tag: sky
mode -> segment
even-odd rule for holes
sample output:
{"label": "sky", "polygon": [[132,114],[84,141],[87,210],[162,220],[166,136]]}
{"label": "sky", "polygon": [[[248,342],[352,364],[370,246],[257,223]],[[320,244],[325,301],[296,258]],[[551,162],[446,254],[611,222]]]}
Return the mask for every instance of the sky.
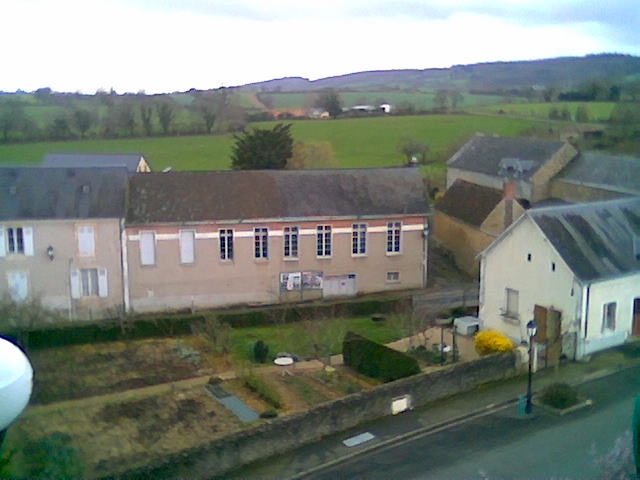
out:
{"label": "sky", "polygon": [[636,0],[337,0],[5,0],[0,5],[0,92],[31,91],[46,87],[59,92],[95,93],[98,89],[149,94],[235,86],[284,77],[322,78],[369,70],[445,68],[453,65],[575,56],[599,53],[621,53],[640,56],[640,6]]}

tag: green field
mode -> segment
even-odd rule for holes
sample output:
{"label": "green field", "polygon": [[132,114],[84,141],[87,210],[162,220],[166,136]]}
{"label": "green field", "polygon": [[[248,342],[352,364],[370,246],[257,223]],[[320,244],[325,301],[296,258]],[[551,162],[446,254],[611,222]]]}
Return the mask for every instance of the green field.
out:
{"label": "green field", "polygon": [[554,108],[561,111],[566,108],[574,121],[576,112],[579,106],[583,106],[587,108],[590,121],[601,122],[609,120],[611,113],[617,104],[613,102],[555,102],[553,103],[528,103],[498,104],[483,106],[470,110],[475,113],[496,114],[503,114],[511,116],[546,119],[549,117],[550,110]]}
{"label": "green field", "polygon": [[[401,165],[405,159],[397,150],[398,142],[404,137],[409,137],[429,145],[431,160],[444,161],[471,136],[477,133],[517,136],[531,129],[546,124],[537,120],[501,116],[441,115],[428,116],[380,117],[353,119],[291,121],[293,139],[306,142],[320,141],[329,143],[332,147],[335,160],[340,167],[379,167]],[[140,152],[149,160],[153,169],[157,171],[169,166],[176,170],[217,170],[229,168],[233,137],[229,135],[211,135],[207,136],[183,136],[104,140],[93,140],[0,145],[0,164],[23,165],[38,165],[46,152]],[[251,125],[262,128],[270,128],[277,122],[266,122]]]}

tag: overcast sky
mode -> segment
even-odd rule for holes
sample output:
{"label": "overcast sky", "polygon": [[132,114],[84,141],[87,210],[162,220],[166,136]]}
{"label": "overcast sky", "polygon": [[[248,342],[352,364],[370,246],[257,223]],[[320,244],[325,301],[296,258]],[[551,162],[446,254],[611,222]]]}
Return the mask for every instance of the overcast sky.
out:
{"label": "overcast sky", "polygon": [[159,93],[231,86],[290,76],[315,79],[367,70],[419,69],[485,62],[538,59],[562,56],[580,56],[593,53],[621,53],[640,55],[640,6],[636,0],[198,0],[3,0],[0,6],[0,92],[31,91],[44,86],[57,91],[93,93],[98,89],[115,89],[118,93],[133,92]]}

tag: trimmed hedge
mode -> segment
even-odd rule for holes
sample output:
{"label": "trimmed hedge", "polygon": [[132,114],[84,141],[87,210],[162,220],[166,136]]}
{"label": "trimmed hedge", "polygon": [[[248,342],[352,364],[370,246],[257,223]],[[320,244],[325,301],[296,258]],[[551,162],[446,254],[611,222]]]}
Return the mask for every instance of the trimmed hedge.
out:
{"label": "trimmed hedge", "polygon": [[283,305],[232,310],[209,311],[196,314],[165,314],[153,316],[127,317],[121,320],[106,320],[94,322],[78,322],[59,325],[48,325],[44,327],[35,327],[31,330],[19,330],[0,332],[8,336],[16,338],[21,344],[34,349],[73,345],[180,335],[192,333],[192,326],[197,323],[204,322],[213,315],[219,322],[228,324],[234,328],[257,326],[266,326],[299,321],[305,319],[344,316],[356,316],[403,311],[410,307],[410,296],[381,299],[372,299],[366,298],[333,303],[290,305]]}
{"label": "trimmed hedge", "polygon": [[349,331],[345,336],[343,343],[343,356],[344,364],[367,376],[380,379],[386,383],[402,378],[414,375],[420,372],[420,368],[416,359],[405,354],[382,345]]}

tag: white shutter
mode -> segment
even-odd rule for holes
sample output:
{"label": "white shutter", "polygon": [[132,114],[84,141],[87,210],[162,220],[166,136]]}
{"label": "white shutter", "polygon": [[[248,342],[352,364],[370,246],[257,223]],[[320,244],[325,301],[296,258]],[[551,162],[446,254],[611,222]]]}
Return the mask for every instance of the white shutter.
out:
{"label": "white shutter", "polygon": [[180,230],[179,234],[180,252],[181,263],[186,264],[190,264],[194,263],[195,259],[194,248],[195,250],[195,232],[192,230]]}
{"label": "white shutter", "polygon": [[72,270],[70,273],[70,280],[71,298],[76,299],[81,298],[81,279],[79,270]]}
{"label": "white shutter", "polygon": [[94,230],[93,226],[89,225],[82,225],[78,227],[78,246],[79,254],[83,256],[95,256],[95,247]]}
{"label": "white shutter", "polygon": [[28,280],[27,273],[23,271],[16,271],[12,272],[8,272],[7,276],[9,292],[10,296],[14,301],[18,302],[26,300],[28,297]]}
{"label": "white shutter", "polygon": [[34,253],[33,231],[32,227],[23,227],[23,238],[24,254],[27,256],[33,256]]}
{"label": "white shutter", "polygon": [[6,246],[5,233],[5,229],[2,225],[2,227],[0,227],[0,257],[2,257],[6,256]]}
{"label": "white shutter", "polygon": [[99,296],[104,298],[108,296],[108,284],[107,269],[103,268],[98,268],[98,292]]}
{"label": "white shutter", "polygon": [[155,233],[152,231],[142,231],[139,235],[139,241],[141,264],[144,265],[155,265]]}

